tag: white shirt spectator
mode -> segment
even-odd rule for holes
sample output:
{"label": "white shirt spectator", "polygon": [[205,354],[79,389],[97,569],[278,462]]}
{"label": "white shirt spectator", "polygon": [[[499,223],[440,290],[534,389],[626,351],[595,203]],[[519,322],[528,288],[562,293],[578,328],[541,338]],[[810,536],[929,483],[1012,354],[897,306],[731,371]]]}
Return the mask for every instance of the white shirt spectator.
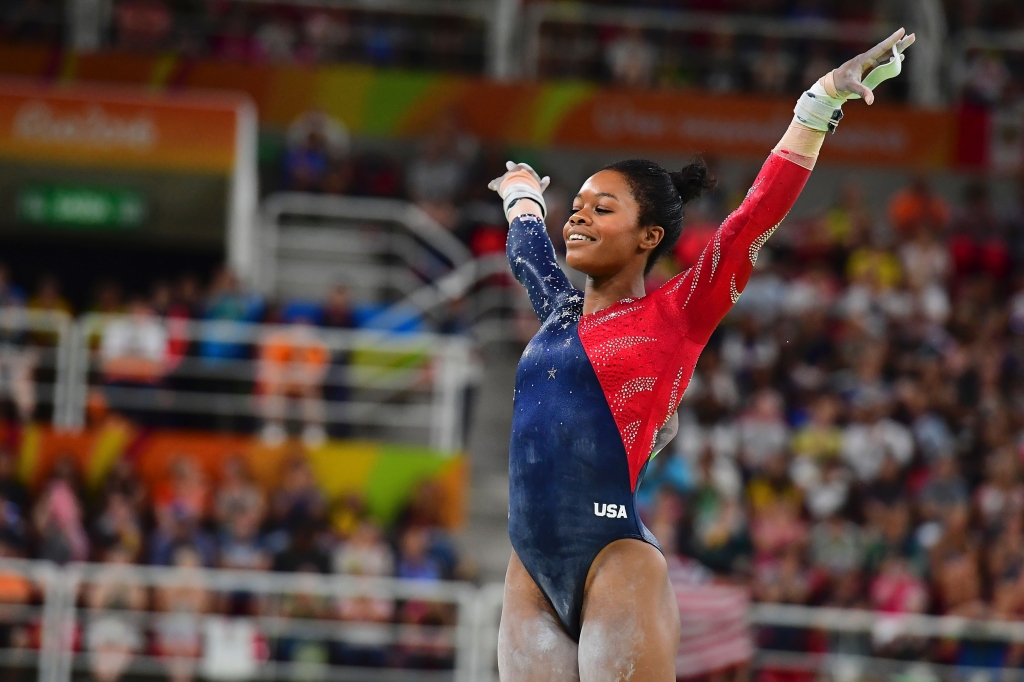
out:
{"label": "white shirt spectator", "polygon": [[606,52],[606,58],[613,78],[616,82],[630,86],[641,87],[648,86],[652,83],[657,54],[653,46],[645,40],[642,32],[638,29],[631,29],[608,44]]}
{"label": "white shirt spectator", "polygon": [[157,318],[148,314],[135,313],[128,317],[117,318],[108,324],[103,333],[100,350],[102,359],[108,361],[130,358],[160,363],[165,359],[168,338],[166,330]]}
{"label": "white shirt spectator", "polygon": [[842,448],[843,458],[861,481],[871,481],[876,477],[886,456],[892,457],[901,467],[906,465],[912,457],[914,446],[912,433],[908,428],[896,421],[889,418],[883,418],[871,424],[860,422],[852,422],[844,429]]}

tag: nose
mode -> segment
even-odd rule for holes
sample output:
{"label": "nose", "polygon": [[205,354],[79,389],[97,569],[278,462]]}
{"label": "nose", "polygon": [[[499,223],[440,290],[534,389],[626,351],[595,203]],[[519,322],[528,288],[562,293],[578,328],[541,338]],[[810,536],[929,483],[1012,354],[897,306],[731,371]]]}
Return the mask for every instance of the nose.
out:
{"label": "nose", "polygon": [[569,224],[576,225],[580,225],[586,222],[585,218],[581,215],[577,213],[570,217]]}

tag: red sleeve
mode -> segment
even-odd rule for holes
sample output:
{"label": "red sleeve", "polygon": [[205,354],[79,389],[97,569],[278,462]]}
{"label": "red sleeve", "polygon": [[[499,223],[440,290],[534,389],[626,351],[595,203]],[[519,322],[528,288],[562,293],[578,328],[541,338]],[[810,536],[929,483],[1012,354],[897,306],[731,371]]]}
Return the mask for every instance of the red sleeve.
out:
{"label": "red sleeve", "polygon": [[725,221],[705,248],[694,266],[667,282],[655,294],[663,315],[693,341],[703,345],[745,288],[760,250],[791,209],[810,175],[810,171],[773,153],[765,163],[743,202]]}

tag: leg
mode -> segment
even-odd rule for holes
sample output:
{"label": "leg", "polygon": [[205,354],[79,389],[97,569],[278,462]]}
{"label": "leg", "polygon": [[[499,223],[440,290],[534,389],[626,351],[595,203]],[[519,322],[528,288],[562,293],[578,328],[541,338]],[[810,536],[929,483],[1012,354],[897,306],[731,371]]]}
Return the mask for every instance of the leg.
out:
{"label": "leg", "polygon": [[563,629],[554,611],[517,556],[513,552],[506,576],[504,598],[498,638],[498,667],[501,682],[579,682],[577,645]]}
{"label": "leg", "polygon": [[663,556],[654,546],[635,539],[623,539],[608,545],[597,557],[591,567],[588,576],[582,614],[582,627],[579,645],[580,682],[674,682],[676,657],[680,638],[680,622],[677,601],[668,579],[667,565]]}

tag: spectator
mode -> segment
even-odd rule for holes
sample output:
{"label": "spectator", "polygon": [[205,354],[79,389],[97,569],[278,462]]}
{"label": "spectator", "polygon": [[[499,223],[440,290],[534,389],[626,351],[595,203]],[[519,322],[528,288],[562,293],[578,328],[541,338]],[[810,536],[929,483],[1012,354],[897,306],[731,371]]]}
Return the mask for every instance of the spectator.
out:
{"label": "spectator", "polygon": [[919,502],[923,517],[930,520],[939,520],[944,518],[954,511],[967,504],[969,497],[966,483],[959,473],[959,468],[955,459],[951,457],[943,457],[936,460],[931,464],[927,479],[919,494]]}
{"label": "spectator", "polygon": [[288,535],[298,529],[309,529],[317,527],[324,522],[326,514],[326,500],[317,486],[310,466],[302,454],[297,454],[284,463],[280,488],[273,494],[270,507],[271,521],[278,531],[276,543],[283,548],[289,544]]}
{"label": "spectator", "polygon": [[478,151],[478,144],[475,138],[461,129],[454,114],[449,113],[438,117],[433,129],[421,143],[419,152],[409,166],[407,179],[409,196],[440,224],[449,229],[454,229],[457,215],[454,203],[461,193],[473,160]]}
{"label": "spectator", "polygon": [[842,447],[843,458],[861,481],[870,481],[876,478],[884,460],[888,457],[900,467],[908,465],[913,455],[913,439],[910,429],[887,416],[888,406],[884,399],[877,402],[855,405],[852,411],[850,423],[844,429]]}
{"label": "spectator", "polygon": [[740,417],[739,422],[742,462],[749,471],[759,471],[770,457],[785,450],[789,440],[789,428],[785,420],[783,399],[775,390],[765,388],[759,391],[752,397],[750,409]]}
{"label": "spectator", "polygon": [[330,364],[330,351],[309,319],[295,316],[288,326],[269,332],[260,345],[257,375],[257,390],[260,395],[261,412],[265,422],[262,434],[263,441],[271,445],[279,445],[286,437],[284,422],[287,416],[288,398],[299,399],[304,427],[302,437],[308,447],[319,447],[326,439],[326,410],[323,398],[324,381]]}
{"label": "spectator", "polygon": [[193,679],[202,649],[202,616],[210,607],[210,593],[202,586],[202,579],[194,572],[203,565],[203,558],[194,548],[182,544],[174,550],[172,564],[180,578],[176,585],[157,588],[154,594],[155,607],[160,613],[156,620],[155,631],[155,647],[166,665],[171,682],[189,682]]}
{"label": "spectator", "polygon": [[912,235],[923,229],[942,230],[950,224],[950,210],[944,201],[934,194],[927,179],[923,176],[917,176],[907,187],[895,193],[889,201],[888,212],[889,219],[894,228],[903,236]]}
{"label": "spectator", "polygon": [[0,395],[10,398],[20,422],[29,422],[36,413],[37,398],[34,375],[39,362],[38,351],[29,345],[30,337],[22,325],[24,321],[25,297],[24,292],[10,281],[10,274],[5,265],[0,264]]}
{"label": "spectator", "polygon": [[70,484],[65,480],[58,478],[50,482],[37,504],[33,513],[33,521],[39,544],[38,557],[59,563],[74,561],[86,561],[89,556],[89,541],[82,523],[83,515],[80,501]]}
{"label": "spectator", "polygon": [[118,42],[120,47],[132,51],[158,49],[165,44],[170,35],[174,18],[166,4],[160,0],[122,0],[116,4],[115,14]]}
{"label": "spectator", "polygon": [[[752,56],[750,69],[752,83],[756,92],[767,94],[781,94],[787,91],[791,74],[794,66],[792,56],[783,49],[778,39],[774,38],[766,38],[761,51]],[[827,67],[823,73],[827,73]]]}
{"label": "spectator", "polygon": [[99,610],[86,625],[85,642],[89,655],[90,671],[98,682],[116,682],[125,672],[135,655],[143,647],[143,634],[138,626],[124,611],[141,611],[147,607],[146,589],[133,579],[131,568],[132,556],[122,548],[115,546],[106,550],[103,560],[107,568],[85,591],[85,603],[89,608]]}
{"label": "spectator", "polygon": [[289,62],[293,60],[296,43],[298,38],[296,28],[286,15],[281,12],[271,17],[257,28],[254,34],[256,53],[257,58],[272,62]]}
{"label": "spectator", "polygon": [[[381,577],[394,575],[395,561],[391,549],[383,539],[380,529],[372,522],[364,520],[357,527],[350,538],[336,549],[333,559],[335,572],[348,575],[377,576]],[[347,638],[340,646],[340,656],[342,664],[359,666],[380,667],[386,662],[389,639],[383,629],[370,627],[353,630],[354,637]],[[366,595],[342,598],[338,604],[338,615],[343,621],[360,623],[381,624],[391,622],[395,615],[395,601],[383,597]]]}
{"label": "spectator", "polygon": [[[252,322],[259,319],[264,308],[262,299],[256,294],[243,291],[237,278],[231,270],[224,268],[216,273],[203,312],[203,318],[215,322]],[[208,364],[215,364],[227,360],[243,357],[246,347],[242,344],[245,332],[235,326],[227,325],[213,325],[206,328],[200,344],[200,354]],[[224,388],[236,388],[233,383],[224,382]]]}
{"label": "spectator", "polygon": [[605,58],[614,83],[637,88],[649,87],[652,83],[657,59],[656,50],[645,37],[642,29],[635,27],[628,27],[605,47]]}
{"label": "spectator", "polygon": [[135,298],[129,303],[127,316],[113,319],[104,328],[100,350],[104,380],[107,386],[115,390],[109,393],[116,406],[132,406],[124,412],[143,424],[152,421],[151,411],[159,407],[152,402],[151,394],[137,390],[159,386],[167,369],[168,336],[163,324],[153,313],[147,302],[141,298]]}
{"label": "spectator", "polygon": [[826,393],[815,399],[810,408],[810,419],[794,432],[790,444],[795,456],[806,458],[811,462],[817,463],[839,458],[842,446],[842,432],[837,425],[839,404],[835,397]]}
{"label": "spectator", "polygon": [[115,493],[108,496],[103,510],[94,523],[94,531],[93,536],[101,548],[119,547],[133,562],[138,561],[142,554],[144,539],[140,522],[130,501],[126,496],[120,493]]}
{"label": "spectator", "polygon": [[287,134],[288,147],[284,159],[284,183],[286,188],[298,191],[340,193],[346,193],[351,187],[351,169],[348,159],[350,140],[348,131],[340,121],[319,110],[311,110],[298,117],[289,127]]}

